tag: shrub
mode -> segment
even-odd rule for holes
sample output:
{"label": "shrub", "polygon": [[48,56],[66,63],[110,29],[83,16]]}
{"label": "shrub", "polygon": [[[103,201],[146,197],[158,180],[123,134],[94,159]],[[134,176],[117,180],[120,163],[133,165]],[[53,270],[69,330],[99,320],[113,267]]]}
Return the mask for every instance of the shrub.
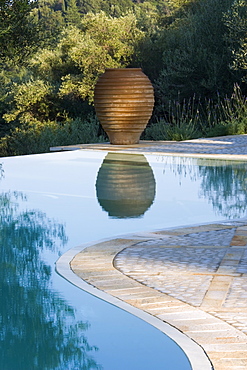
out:
{"label": "shrub", "polygon": [[187,123],[185,122],[179,122],[175,124],[168,123],[161,119],[150,127],[147,128],[143,137],[147,140],[163,140],[180,141],[187,140],[200,137],[201,133],[193,122],[191,121]]}
{"label": "shrub", "polygon": [[99,130],[99,124],[96,118],[91,116],[86,119],[77,118],[74,120],[68,121],[63,124],[54,121],[50,121],[45,123],[37,122],[28,123],[24,124],[20,127],[15,128],[11,133],[0,140],[0,156],[20,155],[49,152],[51,146],[56,146],[71,145],[81,143],[88,143],[104,141],[103,136],[98,136]]}
{"label": "shrub", "polygon": [[222,99],[218,98],[218,102],[214,104],[208,101],[207,108],[207,124],[204,131],[206,136],[238,135],[247,133],[247,99],[242,93],[239,85],[235,84],[234,87],[234,91],[230,98],[226,97]]}
{"label": "shrub", "polygon": [[159,118],[153,125],[147,128],[145,133],[146,139],[159,140],[172,140],[179,141],[186,140],[199,137],[201,133],[200,126],[200,120],[201,118],[199,112],[200,105],[196,101],[195,96],[187,101],[184,99],[180,104],[180,94],[178,94],[177,100],[171,100],[168,102],[167,109],[164,113],[163,117]]}
{"label": "shrub", "polygon": [[171,101],[167,104],[168,110],[164,112],[164,115],[147,128],[143,137],[148,140],[186,140],[196,138],[200,136],[205,136],[209,137],[216,136],[247,134],[247,98],[243,95],[239,86],[235,84],[233,94],[229,97],[222,97],[218,94],[217,102],[210,99],[202,101],[194,97],[188,101],[184,100],[180,103],[180,96],[175,100]]}

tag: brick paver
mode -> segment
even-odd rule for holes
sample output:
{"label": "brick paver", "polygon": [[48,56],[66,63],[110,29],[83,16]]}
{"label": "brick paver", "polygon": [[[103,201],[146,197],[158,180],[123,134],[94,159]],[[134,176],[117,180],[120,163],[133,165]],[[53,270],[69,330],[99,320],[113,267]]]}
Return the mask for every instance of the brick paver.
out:
{"label": "brick paver", "polygon": [[197,227],[174,230],[163,230],[160,234],[156,232],[147,239],[146,235],[133,235],[126,239],[115,239],[89,247],[78,253],[71,262],[71,267],[74,272],[88,283],[113,296],[147,312],[152,315],[176,327],[203,347],[213,364],[215,370],[236,369],[247,369],[247,270],[246,266],[247,246],[243,246],[242,240],[238,243],[235,236],[246,229],[247,224],[240,222],[229,226],[229,221],[227,225],[221,224],[204,225],[202,229]]}

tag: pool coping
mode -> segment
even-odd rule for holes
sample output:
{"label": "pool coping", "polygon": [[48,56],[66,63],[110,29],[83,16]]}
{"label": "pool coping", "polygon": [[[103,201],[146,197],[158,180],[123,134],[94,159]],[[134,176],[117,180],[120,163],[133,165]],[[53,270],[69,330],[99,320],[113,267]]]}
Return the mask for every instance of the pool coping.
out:
{"label": "pool coping", "polygon": [[204,138],[182,141],[141,141],[137,144],[133,145],[112,145],[108,142],[87,144],[81,144],[51,147],[50,152],[63,151],[83,150],[96,151],[129,153],[133,154],[137,153],[142,154],[162,155],[171,156],[181,156],[199,158],[231,160],[247,160],[247,134],[242,135],[232,135],[220,137],[208,138]]}
{"label": "pool coping", "polygon": [[[167,322],[165,322],[158,318],[126,302],[107,293],[88,283],[76,274],[71,267],[71,261],[83,250],[99,244],[99,243],[110,242],[116,238],[106,238],[88,243],[72,248],[63,254],[56,262],[56,272],[65,279],[74,285],[90,294],[132,314],[161,331],[174,341],[185,353],[190,363],[192,370],[212,370],[213,368],[211,361],[202,347],[181,331]],[[132,240],[136,238],[136,234],[125,234],[123,235],[118,235],[117,238],[130,239]]]}
{"label": "pool coping", "polygon": [[[217,222],[154,230],[149,232],[137,232],[99,240],[84,244],[69,250],[57,261],[56,268],[58,273],[73,284],[87,292],[116,306],[142,319],[167,335],[178,344],[187,356],[191,365],[192,370],[227,369],[246,368],[247,359],[246,352],[247,338],[246,334],[247,322],[242,329],[241,314],[245,312],[246,304],[243,309],[239,308],[236,312],[240,312],[240,320],[237,319],[238,314],[234,313],[237,323],[232,325],[231,310],[229,319],[224,316],[228,311],[223,312],[223,317],[217,312],[217,299],[221,300],[221,293],[225,292],[225,281],[221,282],[221,289],[216,288],[218,297],[212,298],[216,303],[215,309],[210,303],[211,299],[207,293],[203,299],[203,305],[199,307],[158,290],[154,286],[143,283],[125,273],[115,262],[121,252],[133,247],[139,247],[144,242],[151,242],[152,246],[156,246],[156,242],[161,236],[176,235],[185,235],[199,233],[211,230],[217,233],[220,230],[234,230],[233,243],[229,243],[230,251],[227,246],[218,248],[228,249],[227,255],[223,258],[218,271],[215,275],[224,280],[229,274],[233,276],[243,276],[246,285],[247,273],[236,273],[235,264],[229,263],[229,254],[232,255],[232,262],[236,262],[236,254],[239,254],[239,248],[244,254],[247,249],[247,218]],[[224,366],[224,362],[230,362],[230,366]],[[229,273],[223,272],[226,266]],[[246,299],[241,297],[243,303]],[[212,293],[211,287],[208,291]]]}

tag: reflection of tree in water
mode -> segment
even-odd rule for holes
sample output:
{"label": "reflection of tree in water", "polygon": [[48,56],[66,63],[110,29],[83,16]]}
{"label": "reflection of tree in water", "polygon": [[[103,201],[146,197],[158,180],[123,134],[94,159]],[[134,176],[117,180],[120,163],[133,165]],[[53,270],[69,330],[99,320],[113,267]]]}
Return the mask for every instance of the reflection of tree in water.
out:
{"label": "reflection of tree in water", "polygon": [[223,162],[218,161],[215,165],[199,166],[199,174],[202,179],[201,190],[202,195],[207,198],[217,212],[227,218],[236,218],[245,216],[247,205],[247,187],[246,164],[242,162],[232,163]]}
{"label": "reflection of tree in water", "polygon": [[1,162],[0,164],[0,179],[4,176],[4,172],[3,167]]}
{"label": "reflection of tree in water", "polygon": [[173,173],[178,176],[180,184],[182,184],[182,179],[187,176],[193,181],[197,181],[201,179],[201,187],[199,195],[202,198],[206,198],[218,214],[228,218],[237,218],[242,217],[245,215],[247,207],[247,170],[245,162],[233,162],[221,160],[216,160],[179,157],[163,157],[163,161],[166,165],[163,171],[164,175],[166,167],[172,169]]}
{"label": "reflection of tree in water", "polygon": [[181,186],[183,178],[189,177],[191,181],[196,181],[198,178],[198,168],[197,163],[195,158],[181,157],[169,156],[165,157],[161,156],[162,157],[158,158],[158,162],[160,161],[165,164],[164,168],[163,169],[163,173],[165,176],[166,172],[166,168],[173,172],[175,176],[179,177],[179,183]]}
{"label": "reflection of tree in water", "polygon": [[2,193],[0,197],[0,272],[1,289],[0,320],[1,325],[0,338],[0,358],[1,370],[28,370],[38,369],[42,370],[95,369],[100,369],[89,353],[97,348],[88,345],[84,332],[89,324],[74,321],[74,310],[51,289],[50,282],[51,271],[49,266],[40,259],[40,251],[44,248],[53,249],[55,242],[65,243],[66,239],[63,226],[55,223],[47,218],[45,214],[37,211],[19,211],[17,202],[23,195],[16,193]]}

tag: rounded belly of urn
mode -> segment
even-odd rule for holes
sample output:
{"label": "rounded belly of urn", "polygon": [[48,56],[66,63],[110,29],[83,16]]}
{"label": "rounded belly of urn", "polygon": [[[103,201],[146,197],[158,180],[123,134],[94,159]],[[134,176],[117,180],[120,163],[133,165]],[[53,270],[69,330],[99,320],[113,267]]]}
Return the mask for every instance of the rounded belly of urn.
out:
{"label": "rounded belly of urn", "polygon": [[104,74],[100,76],[96,84],[94,94],[94,103],[97,117],[108,136],[111,144],[123,145],[138,144],[141,134],[144,130],[152,114],[154,103],[154,94],[153,87],[150,81],[140,68],[115,68],[107,69]]}

